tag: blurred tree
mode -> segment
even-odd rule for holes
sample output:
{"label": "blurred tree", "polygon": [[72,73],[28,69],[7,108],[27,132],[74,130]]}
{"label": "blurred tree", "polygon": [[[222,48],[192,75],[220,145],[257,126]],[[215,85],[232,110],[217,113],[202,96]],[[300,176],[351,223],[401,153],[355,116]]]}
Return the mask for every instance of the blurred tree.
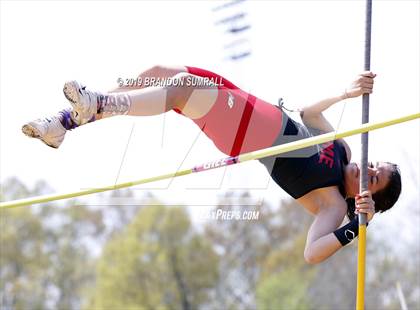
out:
{"label": "blurred tree", "polygon": [[[131,191],[102,196],[107,205],[87,206],[74,201],[0,211],[0,304],[2,310],[21,309],[77,309],[81,308],[110,309],[170,308],[179,309],[355,309],[357,242],[352,243],[318,266],[310,266],[304,263],[303,250],[306,233],[311,219],[294,200],[284,200],[279,207],[274,208],[259,202],[246,193],[240,195],[228,193],[221,198],[215,210],[259,212],[259,219],[250,221],[213,219],[206,225],[204,236],[196,233],[184,209],[163,207],[152,197],[136,199]],[[420,309],[419,248],[418,237],[396,241],[383,237],[383,231],[374,223],[369,226],[366,283],[366,310],[400,308],[395,283],[400,281],[409,309]],[[30,190],[17,179],[9,179],[1,185],[1,200],[8,200],[52,192],[46,182],[39,182]],[[419,210],[414,215],[409,221],[418,220]],[[96,256],[100,256],[95,274]],[[124,205],[119,204],[121,197],[126,200]]]}
{"label": "blurred tree", "polygon": [[209,242],[194,232],[187,213],[182,207],[167,208],[154,202],[148,207],[143,207],[125,231],[115,236],[106,246],[97,267],[97,275],[96,288],[90,303],[87,308],[100,309],[196,309],[202,304],[206,303],[209,297],[209,289],[213,287],[218,276],[217,269],[217,258]]}
{"label": "blurred tree", "polygon": [[136,189],[127,188],[122,190],[112,191],[108,193],[103,193],[99,198],[104,202],[97,206],[102,208],[109,219],[107,222],[107,229],[109,233],[114,234],[119,233],[129,225],[138,213],[142,205],[143,204],[153,200],[153,196],[147,193],[141,197],[137,196],[139,191],[134,190]]}
{"label": "blurred tree", "polygon": [[357,242],[353,242],[352,244],[348,245],[339,251],[322,263],[316,266],[317,272],[310,284],[307,292],[310,303],[310,309],[329,309],[333,310],[340,309],[355,309],[356,305],[356,282],[357,260]]}
{"label": "blurred tree", "polygon": [[45,235],[40,219],[32,214],[29,209],[22,208],[18,209],[1,211],[0,256],[0,303],[3,309],[43,309],[44,301],[47,300],[47,292],[43,287],[47,277],[45,271],[48,267],[48,256],[43,250],[43,240]]}
{"label": "blurred tree", "polygon": [[257,301],[258,309],[309,309],[309,300],[307,296],[307,291],[318,268],[308,265],[304,262],[302,253],[303,253],[306,239],[303,231],[294,238],[293,242],[289,242],[287,247],[282,247],[269,253],[262,266],[262,270],[260,279],[257,290]]}
{"label": "blurred tree", "polygon": [[[81,293],[85,287],[90,285],[94,279],[92,252],[89,245],[95,244],[94,240],[100,239],[105,228],[100,210],[92,210],[84,206],[79,206],[74,201],[65,207],[59,207],[48,204],[38,206],[17,208],[0,211],[0,301],[2,309],[72,309],[79,308],[83,301],[83,297]],[[33,190],[29,190],[17,178],[9,179],[1,186],[3,199],[7,200],[42,194],[50,187],[43,181],[36,183]]]}
{"label": "blurred tree", "polygon": [[[215,290],[218,298],[212,302],[213,308],[236,309],[243,309],[268,308],[276,309],[273,305],[280,305],[279,300],[286,300],[287,296],[294,300],[304,296],[306,286],[310,281],[310,274],[305,274],[302,269],[307,268],[303,260],[303,250],[305,237],[310,218],[293,200],[282,201],[280,207],[272,208],[266,204],[262,204],[251,197],[246,192],[239,195],[228,194],[221,199],[213,214],[216,214],[217,210],[230,211],[241,213],[245,211],[259,211],[259,220],[248,221],[240,220],[226,220],[215,218],[207,224],[206,234],[214,245],[221,257],[219,267],[220,273],[224,275],[219,281]],[[296,276],[295,280],[299,287],[295,295],[291,295],[277,278],[284,280],[292,276]],[[284,306],[289,306],[293,302],[287,302]],[[299,305],[304,303],[304,297]]]}
{"label": "blurred tree", "polygon": [[291,268],[288,268],[282,272],[270,275],[266,278],[258,285],[257,293],[257,299],[258,309],[266,310],[279,309],[310,309],[309,305],[309,301],[306,294],[308,284],[302,276],[299,270]]}
{"label": "blurred tree", "polygon": [[[400,309],[401,307],[396,288],[396,283],[400,282],[406,301],[408,309],[420,309],[420,280],[418,277],[418,271],[420,267],[419,260],[419,253],[415,254],[413,250],[419,247],[414,244],[408,244],[403,256],[401,252],[397,253],[393,250],[392,245],[376,238],[374,232],[372,234],[370,249],[368,253],[367,268],[367,282],[366,280],[367,293],[365,299],[366,309],[377,309],[378,307],[385,310]],[[411,251],[412,255],[408,255]]]}
{"label": "blurred tree", "polygon": [[[396,251],[392,240],[381,239],[382,234],[375,222],[369,224],[366,263],[365,306],[367,310],[388,309],[396,309],[400,307],[396,289],[396,281],[400,282],[406,298],[409,309],[420,309],[420,279],[418,278],[419,262],[418,244],[406,244],[404,252]],[[357,250],[357,241],[342,249],[324,263],[318,266],[319,270],[310,286],[308,293],[311,304],[311,309],[354,309],[356,305]]]}

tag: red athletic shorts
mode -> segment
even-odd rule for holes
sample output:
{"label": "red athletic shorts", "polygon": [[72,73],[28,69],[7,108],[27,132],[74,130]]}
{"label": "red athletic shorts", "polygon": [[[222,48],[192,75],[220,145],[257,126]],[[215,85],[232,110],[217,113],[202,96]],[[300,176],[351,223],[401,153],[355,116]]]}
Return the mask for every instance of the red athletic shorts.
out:
{"label": "red athletic shorts", "polygon": [[[240,154],[271,147],[274,143],[282,128],[283,112],[275,106],[264,101],[242,90],[223,77],[217,74],[203,69],[192,67],[187,67],[189,73],[195,75],[212,79],[218,83],[218,95],[215,103],[206,115],[198,119],[192,119],[213,142],[220,151],[230,156],[236,156]],[[181,110],[175,109],[176,112],[182,114]]]}

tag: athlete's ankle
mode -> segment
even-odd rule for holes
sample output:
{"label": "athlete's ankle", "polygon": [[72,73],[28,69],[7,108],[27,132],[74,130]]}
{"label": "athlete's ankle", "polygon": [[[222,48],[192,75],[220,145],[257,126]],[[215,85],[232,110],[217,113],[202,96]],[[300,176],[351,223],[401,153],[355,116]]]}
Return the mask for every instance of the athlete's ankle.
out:
{"label": "athlete's ankle", "polygon": [[131,103],[129,95],[125,93],[105,93],[102,95],[98,96],[96,119],[104,118],[117,115],[124,115],[128,113],[131,105]]}
{"label": "athlete's ankle", "polygon": [[72,114],[72,110],[69,108],[61,110],[58,114],[58,117],[63,127],[67,130],[71,130],[78,127],[79,126],[75,120],[74,119]]}
{"label": "athlete's ankle", "polygon": [[[58,117],[63,127],[67,130],[71,130],[81,126],[77,121],[75,115],[76,112],[70,108],[69,108],[59,111],[58,116]],[[95,116],[91,118],[92,119],[87,122],[89,123],[97,120],[96,114]]]}

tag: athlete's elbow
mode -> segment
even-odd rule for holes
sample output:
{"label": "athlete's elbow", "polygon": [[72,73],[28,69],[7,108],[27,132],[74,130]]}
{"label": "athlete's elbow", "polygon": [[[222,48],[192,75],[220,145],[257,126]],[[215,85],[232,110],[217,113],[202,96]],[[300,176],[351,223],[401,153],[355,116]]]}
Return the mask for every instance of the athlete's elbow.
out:
{"label": "athlete's elbow", "polygon": [[326,258],[321,255],[310,249],[308,249],[304,251],[304,258],[306,262],[307,263],[311,265],[315,265],[320,263],[324,261],[325,259]]}
{"label": "athlete's elbow", "polygon": [[307,264],[311,265],[315,265],[319,263],[318,259],[314,256],[310,255],[307,255],[305,252],[304,258]]}

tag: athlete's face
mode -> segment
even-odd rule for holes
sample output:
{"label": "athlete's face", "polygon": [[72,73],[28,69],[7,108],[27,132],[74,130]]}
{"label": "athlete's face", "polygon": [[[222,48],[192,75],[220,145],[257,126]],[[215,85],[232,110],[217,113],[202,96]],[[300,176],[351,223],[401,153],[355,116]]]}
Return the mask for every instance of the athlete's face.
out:
{"label": "athlete's face", "polygon": [[[392,167],[389,163],[379,162],[374,163],[370,162],[368,168],[368,188],[373,194],[382,189],[385,188],[389,181],[390,176],[392,171]],[[346,193],[348,197],[353,197],[359,193],[360,173],[360,164],[354,163],[350,163],[345,167],[344,172],[344,182]]]}

